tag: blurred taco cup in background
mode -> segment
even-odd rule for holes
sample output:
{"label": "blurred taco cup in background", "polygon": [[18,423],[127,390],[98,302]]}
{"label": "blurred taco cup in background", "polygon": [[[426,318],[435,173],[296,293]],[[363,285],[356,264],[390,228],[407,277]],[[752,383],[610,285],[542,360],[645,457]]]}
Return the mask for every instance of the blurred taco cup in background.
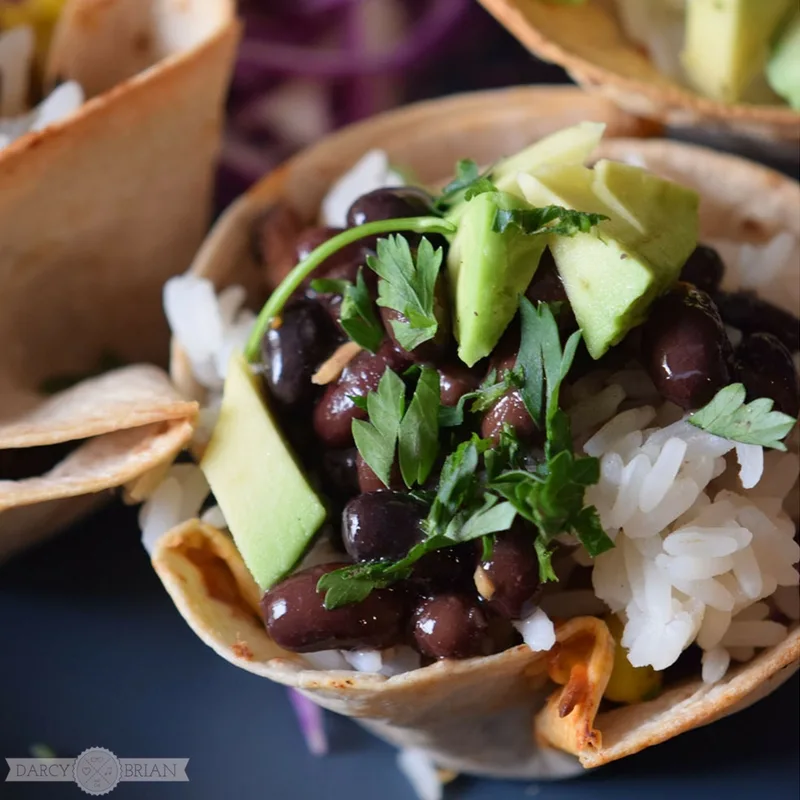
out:
{"label": "blurred taco cup in background", "polygon": [[[72,391],[84,392],[89,405],[73,406],[60,434],[51,430],[65,400],[46,396],[82,377],[127,364],[167,362],[168,332],[161,311],[161,288],[169,276],[183,271],[196,253],[210,219],[215,165],[221,142],[225,96],[240,32],[232,0],[68,0],[62,8],[42,70],[45,94],[56,86],[78,86],[87,100],[67,116],[17,137],[0,150],[0,330],[6,344],[0,357],[0,427],[0,461],[9,465],[0,475],[0,556],[72,523],[105,495],[84,496],[133,480],[163,460],[170,461],[188,440],[194,408],[181,400],[158,369],[131,366]],[[141,414],[116,402],[132,386],[131,401],[139,396]],[[89,412],[106,421],[92,427]],[[86,442],[75,452],[69,443]],[[27,423],[27,436],[17,435]]]}
{"label": "blurred taco cup in background", "polygon": [[[729,102],[705,96],[689,85],[680,65],[683,30],[684,3],[680,0],[587,0],[575,3],[563,3],[546,0],[481,0],[483,6],[536,56],[564,67],[573,79],[586,90],[605,97],[631,113],[677,127],[696,127],[706,134],[710,132],[733,134],[771,142],[775,148],[783,142],[787,158],[795,158],[800,137],[800,111],[784,103],[773,93],[762,88],[761,95],[768,95],[768,100]],[[649,53],[626,27],[626,14],[635,18],[637,33],[655,43]],[[706,35],[705,48],[711,48],[711,35],[724,27],[724,20]],[[744,51],[744,33],[736,40]],[[716,53],[711,61],[721,61],[723,56]],[[777,6],[773,1],[763,6]],[[729,3],[731,9],[741,4]]]}
{"label": "blurred taco cup in background", "polygon": [[[778,643],[705,681],[697,664],[688,676],[668,681],[658,697],[650,700],[643,691],[633,704],[615,708],[602,700],[614,671],[614,638],[600,611],[554,612],[553,645],[537,650],[521,644],[489,656],[411,665],[394,672],[394,663],[356,662],[332,651],[304,654],[284,650],[267,634],[259,602],[262,592],[227,532],[218,507],[200,513],[209,490],[199,469],[180,463],[154,491],[142,515],[143,536],[158,574],[183,617],[202,640],[232,664],[295,689],[320,706],[351,716],[398,747],[424,749],[441,768],[505,778],[565,776],[621,758],[738,710],[775,689],[798,668],[800,632],[790,616]],[[220,219],[195,260],[187,280],[198,293],[218,291],[230,327],[236,339],[253,326],[253,312],[286,273],[287,265],[272,259],[266,266],[254,256],[253,241],[260,220],[282,208],[281,225],[317,225],[321,204],[337,178],[374,147],[385,151],[390,164],[405,167],[424,185],[437,185],[446,178],[447,166],[466,155],[485,165],[565,126],[586,120],[605,123],[607,136],[595,156],[635,164],[696,189],[701,196],[700,225],[703,241],[721,242],[732,251],[769,247],[775,240],[795,253],[800,239],[800,194],[794,183],[769,170],[735,158],[676,143],[614,137],[645,135],[652,129],[598,99],[571,89],[535,88],[473,94],[410,107],[349,128],[297,156],[252,189]],[[201,403],[196,453],[203,452],[203,412],[214,411],[225,367],[196,349],[191,360],[179,341],[173,341],[171,371],[180,392]],[[758,287],[768,298],[795,313],[800,306],[796,269],[788,268]]]}

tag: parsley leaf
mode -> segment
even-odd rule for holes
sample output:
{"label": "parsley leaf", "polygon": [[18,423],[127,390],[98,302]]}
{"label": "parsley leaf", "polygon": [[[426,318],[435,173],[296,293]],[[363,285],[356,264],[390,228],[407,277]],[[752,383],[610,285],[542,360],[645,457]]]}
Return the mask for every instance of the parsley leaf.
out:
{"label": "parsley leaf", "polygon": [[439,451],[439,440],[440,380],[438,372],[430,367],[423,367],[420,373],[412,400],[400,424],[398,447],[400,471],[406,486],[410,489],[415,483],[423,484],[430,474]]}
{"label": "parsley leaf", "polygon": [[378,305],[393,309],[404,316],[405,320],[392,321],[392,329],[397,340],[403,348],[410,351],[436,335],[439,326],[434,312],[435,286],[443,256],[441,247],[435,250],[425,236],[421,239],[414,262],[408,242],[401,234],[377,241],[377,256],[368,256],[367,263],[381,278],[378,285]]}
{"label": "parsley leaf", "polygon": [[520,368],[505,371],[503,378],[498,380],[496,370],[491,370],[477,390],[463,394],[457,404],[451,407],[441,406],[439,413],[439,423],[441,427],[457,427],[463,423],[467,403],[471,401],[470,412],[482,412],[487,410],[503,396],[509,389],[518,388],[523,384],[523,372]]}
{"label": "parsley leaf", "polygon": [[355,285],[345,280],[318,279],[311,282],[311,288],[315,291],[323,293],[334,293],[343,295],[340,311],[340,323],[351,340],[372,353],[376,353],[385,337],[385,331],[375,312],[363,275],[363,269],[359,268]]}
{"label": "parsley leaf", "polygon": [[391,470],[395,455],[395,449],[400,426],[405,410],[405,384],[388,366],[379,382],[378,389],[368,393],[366,400],[369,421],[353,420],[352,431],[357,448],[365,461],[385,486],[389,487]]}
{"label": "parsley leaf", "polygon": [[768,398],[760,398],[745,404],[746,394],[745,388],[740,382],[723,388],[715,396],[705,407],[690,415],[688,422],[712,434],[740,443],[753,444],[784,451],[786,447],[782,441],[789,433],[797,422],[795,418],[784,413],[773,410],[773,400]]}
{"label": "parsley leaf", "polygon": [[551,205],[547,207],[523,209],[498,209],[493,220],[493,230],[498,233],[503,233],[508,227],[513,225],[527,235],[553,234],[571,237],[579,233],[588,233],[592,227],[607,219],[606,215],[571,210],[559,206]]}
{"label": "parsley leaf", "polygon": [[457,162],[455,177],[443,190],[442,194],[435,203],[435,209],[441,211],[462,199],[469,200],[481,193],[496,191],[489,172],[481,174],[476,163],[472,160],[465,159]]}
{"label": "parsley leaf", "polygon": [[315,292],[319,294],[334,294],[343,295],[348,288],[352,286],[351,282],[345,279],[337,279],[319,278],[310,281],[310,288]]}

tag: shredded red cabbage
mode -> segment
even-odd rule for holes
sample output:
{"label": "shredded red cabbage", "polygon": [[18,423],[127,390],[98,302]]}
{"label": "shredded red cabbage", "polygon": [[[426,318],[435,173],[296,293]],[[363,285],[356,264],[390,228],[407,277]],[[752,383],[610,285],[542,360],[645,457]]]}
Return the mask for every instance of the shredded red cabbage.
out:
{"label": "shredded red cabbage", "polygon": [[300,728],[311,755],[322,756],[328,754],[328,742],[324,722],[324,711],[318,706],[295,689],[288,689],[287,691],[294,710],[299,722]]}
{"label": "shredded red cabbage", "polygon": [[562,71],[536,63],[474,0],[269,0],[242,0],[239,8],[246,27],[228,103],[228,124],[219,183],[219,208],[223,207],[282,159],[338,127],[409,101],[460,91],[526,82],[564,80]]}

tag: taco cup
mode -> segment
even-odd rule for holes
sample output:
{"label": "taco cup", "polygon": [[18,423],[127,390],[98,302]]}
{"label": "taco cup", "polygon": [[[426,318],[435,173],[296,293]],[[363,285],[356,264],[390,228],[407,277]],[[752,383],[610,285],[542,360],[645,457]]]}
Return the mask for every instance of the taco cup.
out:
{"label": "taco cup", "polygon": [[[312,516],[314,530],[326,514],[295,501],[299,497],[294,460],[280,461],[281,477],[271,474],[244,503],[230,503],[228,474],[218,455],[234,439],[237,452],[247,453],[248,437],[236,431],[237,420],[249,416],[230,405],[234,375],[249,375],[231,360],[221,411],[212,435],[194,437],[205,476],[184,463],[176,466],[150,499],[143,514],[145,544],[149,547],[155,569],[189,626],[201,639],[232,664],[300,691],[314,703],[354,718],[400,748],[423,748],[441,768],[502,778],[557,777],[600,766],[736,711],[772,691],[797,670],[800,644],[792,593],[797,593],[795,523],[782,508],[796,490],[797,440],[788,439],[789,453],[766,456],[769,476],[764,478],[776,496],[765,500],[742,489],[764,475],[747,454],[756,454],[722,437],[693,439],[681,409],[663,405],[643,412],[644,397],[655,397],[640,370],[609,366],[616,378],[590,361],[584,378],[567,380],[564,398],[579,453],[595,453],[607,466],[580,502],[595,503],[605,536],[613,536],[615,548],[599,553],[595,562],[566,538],[552,555],[551,568],[562,580],[541,590],[542,571],[534,571],[529,560],[531,527],[517,518],[496,522],[508,509],[486,495],[479,513],[494,514],[472,529],[475,535],[500,529],[488,551],[450,550],[452,563],[432,568],[435,577],[416,571],[422,568],[416,561],[399,573],[384,572],[400,555],[370,562],[368,538],[359,543],[356,532],[380,527],[380,507],[391,499],[396,509],[383,518],[393,541],[406,533],[419,503],[440,503],[444,509],[448,490],[440,476],[436,489],[423,480],[417,496],[411,500],[395,476],[359,443],[359,486],[344,504],[345,550],[328,528],[317,540],[298,567],[294,553],[258,554],[241,533],[244,504],[256,507],[289,539],[290,520],[280,508],[286,496],[298,518]],[[635,124],[571,90],[526,89],[483,93],[407,108],[344,131],[290,161],[232,207],[209,237],[183,287],[196,300],[210,286],[197,281],[204,277],[220,292],[219,306],[227,309],[231,340],[243,342],[269,289],[285,285],[286,265],[275,254],[266,267],[253,258],[253,233],[315,224],[321,207],[332,213],[328,200],[343,188],[331,184],[369,149],[380,145],[388,155],[389,164],[408,169],[417,182],[441,187],[443,165],[469,155],[481,164],[494,164],[489,177],[471,174],[476,193],[465,204],[496,201],[497,191],[479,182],[482,178],[508,185],[503,157],[531,141],[579,119],[606,122],[607,139],[591,155],[595,177],[605,170],[639,176],[655,193],[678,193],[686,228],[699,224],[699,236],[716,244],[728,257],[723,289],[733,294],[761,278],[764,295],[795,315],[798,308],[796,251],[800,237],[798,185],[765,168],[695,147],[655,140],[612,138]],[[694,495],[689,484],[651,477],[648,485],[659,497],[641,500],[651,511],[637,517],[630,508],[622,526],[614,530],[613,515],[621,513],[619,486],[612,488],[614,463],[646,456],[655,464],[669,441],[680,438],[682,476],[695,475]],[[782,537],[775,546],[786,557],[782,560],[760,543],[749,555],[737,556],[737,573],[723,555],[694,561],[673,544],[720,534],[706,531],[702,509],[727,523],[728,539],[749,543],[725,546],[746,551],[758,531],[742,534],[726,515],[767,513]],[[213,417],[222,384],[222,375],[209,371],[207,353],[189,341],[172,297],[166,305],[182,343],[173,342],[172,378]],[[644,601],[642,571],[679,568],[669,559],[685,556],[696,574],[667,583],[669,618]],[[479,424],[484,452],[509,453],[525,417],[503,417],[517,433],[486,426],[487,420],[515,390],[502,383],[502,396],[483,407]],[[480,460],[474,440],[462,441],[460,456],[446,460],[443,469],[472,486],[496,479],[495,466]],[[563,137],[547,139],[545,150],[552,160],[569,151],[573,160],[560,173],[551,162],[531,169],[538,182],[556,174],[588,177],[582,161],[583,147],[565,148]],[[787,266],[766,279],[761,270],[740,269],[730,253],[751,258],[780,251]],[[298,430],[284,428],[292,441],[313,426],[298,404],[279,412],[273,366],[268,373],[272,413],[298,418]],[[299,604],[308,601],[321,614],[338,614],[342,628],[331,634],[329,616],[286,627]],[[317,438],[301,456],[304,467],[315,473],[330,446],[314,421]],[[523,596],[507,591],[497,560],[510,551]],[[386,162],[358,162],[362,180],[370,172],[373,183],[403,180],[387,173]],[[760,567],[758,591],[742,571],[744,561],[771,562],[774,575]],[[622,166],[609,167],[604,159],[628,162],[680,182],[689,190]],[[697,229],[681,245],[678,271],[685,277],[683,261],[695,260]],[[449,519],[444,550],[452,546],[454,536],[467,536],[465,517]],[[582,218],[589,226],[600,225],[601,244],[613,248],[616,234],[603,221]],[[710,281],[717,294],[720,276],[705,262],[695,282]],[[590,124],[571,129],[567,136],[593,140],[599,129]],[[340,571],[339,563],[361,555],[361,566],[378,572]],[[430,509],[423,525],[429,540],[443,523]],[[423,381],[424,373],[389,364],[406,381]],[[468,325],[456,299],[461,348],[466,348]],[[563,245],[555,243],[558,274],[570,268]],[[663,287],[668,301],[674,292],[698,292],[684,282]],[[359,626],[357,635],[346,625],[343,609],[355,609]],[[712,459],[714,467],[703,479],[693,458]],[[220,507],[200,511],[210,486]],[[621,452],[609,432],[632,434]],[[498,287],[488,293],[493,311],[504,303]],[[248,470],[234,465],[235,483],[247,483]],[[448,219],[472,219],[463,205]],[[323,610],[317,580],[334,610]],[[411,593],[414,623],[408,623],[406,599]],[[270,494],[271,484],[281,482],[282,500]],[[788,414],[780,418],[787,432],[796,421]],[[380,491],[366,491],[382,471]],[[583,323],[588,345],[596,349],[588,324]],[[248,291],[252,310],[238,311]],[[529,480],[525,475],[502,473],[507,480]],[[271,441],[276,464],[283,445]],[[562,232],[571,241],[591,233]],[[743,472],[730,454],[738,446]],[[269,330],[280,331],[287,323],[285,316]],[[178,523],[169,531],[156,517]],[[428,423],[422,418],[411,430],[422,431]],[[330,583],[327,574],[341,574],[344,580]],[[540,533],[550,511],[535,524]],[[566,333],[574,323],[559,317]],[[596,549],[576,532],[584,548]],[[452,410],[437,418],[443,427]],[[387,257],[379,244],[378,265]],[[537,550],[538,570],[546,556]],[[700,195],[699,222],[694,188]],[[317,285],[318,294],[336,287]],[[516,175],[518,188],[530,182]],[[573,311],[583,313],[571,294]],[[336,353],[337,333],[328,348]],[[708,250],[699,254],[718,263]],[[250,438],[264,446],[257,431]]]}
{"label": "taco cup", "polygon": [[[4,556],[72,523],[109,494],[103,490],[121,485],[175,455],[187,442],[195,409],[184,403],[155,368],[126,367],[104,383],[91,382],[83,391],[89,405],[73,408],[54,441],[46,436],[59,412],[50,394],[84,376],[128,364],[167,362],[168,332],[160,312],[160,290],[166,278],[186,268],[206,231],[210,213],[214,164],[221,137],[224,98],[239,33],[231,1],[209,0],[180,3],[143,3],[138,0],[69,0],[64,6],[40,70],[46,93],[57,84],[79,84],[87,99],[76,111],[41,130],[25,133],[0,150],[0,286],[0,328],[9,343],[0,358],[0,555]],[[140,401],[147,423],[117,399],[129,389]],[[39,415],[21,440],[11,428],[37,407]],[[89,460],[72,451],[83,441],[94,437]],[[104,418],[94,428],[86,415]]]}
{"label": "taco cup", "polygon": [[[571,4],[536,0],[482,0],[483,6],[536,56],[565,68],[573,79],[587,90],[605,97],[629,112],[676,127],[693,127],[786,145],[787,157],[794,158],[800,131],[800,113],[766,88],[761,88],[761,99],[732,102],[705,96],[687,84],[679,59],[683,28],[683,3],[667,0],[647,6],[645,2],[609,2],[598,0]],[[626,30],[620,6],[633,9],[628,14],[642,18],[635,23],[645,27],[648,36],[661,37],[653,46],[651,53]]]}

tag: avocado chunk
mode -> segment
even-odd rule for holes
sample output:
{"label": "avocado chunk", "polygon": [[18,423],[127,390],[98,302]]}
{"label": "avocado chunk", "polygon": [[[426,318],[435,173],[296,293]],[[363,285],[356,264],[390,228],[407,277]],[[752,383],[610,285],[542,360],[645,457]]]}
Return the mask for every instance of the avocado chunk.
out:
{"label": "avocado chunk", "polygon": [[229,526],[230,531],[247,567],[260,587],[265,590],[289,572],[304,552],[325,518],[325,510],[295,461],[263,399],[255,378],[243,357],[237,353],[230,362],[219,419],[200,465]]}
{"label": "avocado chunk", "polygon": [[692,86],[707,97],[727,103],[741,101],[755,77],[764,70],[772,37],[795,0],[687,0],[685,49],[682,58],[687,77]]}
{"label": "avocado chunk", "polygon": [[527,207],[527,203],[507,193],[489,192],[477,196],[465,203],[460,211],[459,226],[448,252],[447,265],[454,307],[453,312],[454,334],[459,344],[458,356],[469,367],[490,353],[517,312],[520,297],[532,280],[547,242],[546,236],[527,236],[514,226],[510,226],[502,233],[494,232],[493,225],[498,209],[508,210]]}
{"label": "avocado chunk", "polygon": [[583,122],[576,125],[556,132],[547,136],[513,156],[499,161],[492,170],[491,177],[498,190],[508,192],[522,197],[517,181],[517,174],[522,173],[530,173],[543,166],[552,163],[573,165],[584,164],[600,142],[605,129],[605,123]]}
{"label": "avocado chunk", "polygon": [[772,89],[787,101],[792,108],[800,110],[800,14],[796,14],[778,41],[768,62],[766,72],[767,80]]}
{"label": "avocado chunk", "polygon": [[600,213],[610,217],[591,232],[578,234],[573,237],[552,236],[547,240],[591,357],[598,359],[634,327],[643,322],[654,299],[676,281],[686,260],[696,245],[698,199],[696,194],[638,168],[612,162],[598,162],[599,171],[579,166],[550,165],[533,175],[520,175],[519,182],[527,200],[534,205],[554,204],[587,212]]}

